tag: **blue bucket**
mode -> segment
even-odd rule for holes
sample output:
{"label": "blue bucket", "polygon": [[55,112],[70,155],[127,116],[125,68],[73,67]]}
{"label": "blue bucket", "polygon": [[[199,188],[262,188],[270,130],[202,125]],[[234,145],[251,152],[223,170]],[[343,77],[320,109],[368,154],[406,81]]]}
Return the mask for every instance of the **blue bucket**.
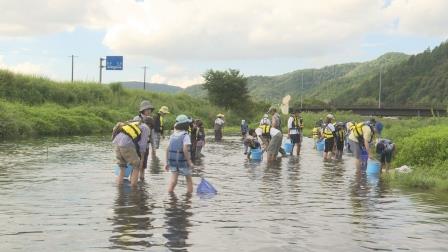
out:
{"label": "blue bucket", "polygon": [[254,160],[262,160],[263,153],[261,149],[253,149],[255,150],[251,150],[251,159]]}
{"label": "blue bucket", "polygon": [[367,166],[366,173],[369,174],[376,174],[380,173],[381,169],[381,163],[375,160],[371,160],[371,159],[367,161]]}
{"label": "blue bucket", "polygon": [[323,140],[321,140],[317,142],[316,145],[316,149],[319,151],[324,151],[325,147],[325,141]]}
{"label": "blue bucket", "polygon": [[294,145],[290,142],[286,142],[283,147],[286,153],[292,154],[293,146]]}
{"label": "blue bucket", "polygon": [[[132,167],[130,164],[127,164],[127,167],[125,169],[125,175],[124,177],[126,178],[130,176],[133,168]],[[120,172],[120,169],[118,165],[117,164],[113,167],[115,167],[115,175],[118,176]]]}

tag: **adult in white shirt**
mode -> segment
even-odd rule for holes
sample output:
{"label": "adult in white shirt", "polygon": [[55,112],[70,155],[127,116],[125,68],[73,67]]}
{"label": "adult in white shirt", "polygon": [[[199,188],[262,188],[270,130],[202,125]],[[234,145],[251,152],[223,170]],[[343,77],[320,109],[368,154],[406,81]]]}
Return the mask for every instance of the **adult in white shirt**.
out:
{"label": "adult in white shirt", "polygon": [[[294,151],[294,147],[296,147],[296,155],[298,156],[300,153],[302,138],[303,119],[302,119],[300,115],[301,111],[297,109],[296,109],[293,114],[289,117],[287,125],[288,125],[288,137],[293,145],[293,149]],[[291,150],[291,155],[293,155],[293,151],[292,152]]]}
{"label": "adult in white shirt", "polygon": [[281,147],[283,135],[282,134],[279,130],[269,125],[263,125],[259,127],[254,131],[262,144],[263,148],[267,153],[268,159],[267,157],[268,162],[272,162],[272,161],[276,160],[280,147]]}
{"label": "adult in white shirt", "polygon": [[220,141],[222,140],[223,132],[223,128],[225,123],[224,119],[223,121],[224,116],[223,114],[219,114],[218,113],[217,118],[214,123],[215,139],[215,141]]}

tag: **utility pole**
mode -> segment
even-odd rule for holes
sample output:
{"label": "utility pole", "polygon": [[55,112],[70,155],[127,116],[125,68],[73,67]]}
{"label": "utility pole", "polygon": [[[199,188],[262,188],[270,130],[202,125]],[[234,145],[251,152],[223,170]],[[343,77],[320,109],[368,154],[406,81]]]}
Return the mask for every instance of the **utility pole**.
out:
{"label": "utility pole", "polygon": [[146,65],[142,67],[144,70],[143,86],[143,89],[146,90],[146,76],[147,68],[148,68]]}
{"label": "utility pole", "polygon": [[76,57],[78,57],[72,54],[72,55],[68,57],[71,57],[71,81],[73,84],[74,80],[74,58]]}
{"label": "utility pole", "polygon": [[102,69],[104,68],[103,63],[104,59],[105,60],[104,58],[100,58],[99,71],[99,84],[103,83],[102,82]]}
{"label": "utility pole", "polygon": [[382,83],[382,70],[380,67],[379,82],[379,93],[378,106],[379,110],[381,107],[381,99]]}
{"label": "utility pole", "polygon": [[303,108],[303,91],[304,77],[304,73],[302,70],[301,83],[301,95],[300,106],[302,110]]}

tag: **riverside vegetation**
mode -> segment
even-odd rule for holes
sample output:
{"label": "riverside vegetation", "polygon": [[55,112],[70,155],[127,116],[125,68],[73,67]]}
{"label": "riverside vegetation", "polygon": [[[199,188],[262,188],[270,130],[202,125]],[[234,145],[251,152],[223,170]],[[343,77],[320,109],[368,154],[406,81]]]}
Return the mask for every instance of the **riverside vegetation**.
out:
{"label": "riverside vegetation", "polygon": [[[59,83],[46,78],[27,76],[0,70],[0,140],[42,136],[104,134],[109,133],[116,121],[125,120],[133,117],[141,100],[148,99],[157,107],[168,105],[173,114],[185,113],[195,118],[202,118],[206,127],[210,128],[217,113],[226,113],[227,131],[234,133],[239,131],[239,123],[242,118],[252,122],[251,126],[256,127],[261,115],[267,110],[268,104],[251,102],[243,113],[233,109],[225,110],[204,99],[194,98],[184,94],[157,94],[133,90],[124,90],[120,84],[100,85],[92,83]],[[407,164],[413,168],[413,172],[409,174],[399,174],[385,175],[389,182],[401,186],[448,191],[448,120],[444,118],[416,118],[395,120],[389,119],[380,119],[385,126],[383,136],[392,139],[397,145],[397,152],[393,167]],[[325,113],[303,113],[305,125],[304,135],[310,136],[314,123],[325,115]],[[348,112],[335,112],[338,121],[346,121],[350,120],[359,121],[368,119]],[[167,122],[168,126],[173,123],[174,117],[168,115]]]}
{"label": "riverside vegetation", "polygon": [[[184,94],[175,94],[177,95],[155,93],[123,89],[120,84],[98,85],[100,84],[77,82],[73,83],[65,82],[56,82],[46,78],[16,74],[0,69],[0,139],[7,139],[40,136],[82,135],[109,133],[117,121],[123,121],[134,117],[137,113],[138,104],[145,99],[150,100],[156,108],[167,104],[173,114],[184,113],[195,118],[201,118],[204,122],[206,127],[211,127],[216,115],[220,113],[226,113],[226,122],[230,125],[238,126],[242,116],[252,120],[249,115],[257,115],[256,109],[266,109],[266,105],[250,104],[249,109],[245,111],[246,115],[234,110],[225,110],[208,102],[204,99],[194,98]],[[168,127],[174,123],[174,116],[168,116],[165,121]]]}

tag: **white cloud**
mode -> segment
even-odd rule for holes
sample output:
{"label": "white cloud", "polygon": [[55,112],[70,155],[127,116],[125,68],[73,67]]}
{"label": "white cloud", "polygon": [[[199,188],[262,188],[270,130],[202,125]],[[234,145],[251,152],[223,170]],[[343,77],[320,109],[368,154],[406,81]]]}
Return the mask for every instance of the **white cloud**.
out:
{"label": "white cloud", "polygon": [[209,0],[147,0],[143,1],[127,0],[24,0],[20,1],[0,0],[0,8],[2,12],[0,19],[0,37],[30,36],[74,30],[77,26],[104,30],[106,34],[103,43],[115,52],[130,55],[144,55],[172,61],[182,59],[198,60],[257,59],[292,57],[310,58],[315,57],[327,57],[331,55],[344,55],[349,51],[362,47],[362,42],[366,34],[392,32],[396,34],[408,34],[434,36],[447,36],[448,15],[444,14],[448,7],[448,0],[395,0],[391,2],[383,0],[349,0],[329,1],[289,0],[229,0],[225,1]]}
{"label": "white cloud", "polygon": [[388,16],[396,20],[396,31],[403,34],[412,35],[443,37],[447,38],[448,34],[447,23],[448,25],[448,17],[447,13],[448,7],[448,0],[393,0],[391,4],[387,10]]}
{"label": "white cloud", "polygon": [[151,83],[160,83],[174,85],[184,88],[193,85],[203,83],[203,79],[201,75],[192,73],[185,68],[181,66],[175,64],[167,66],[162,72],[151,75],[150,80]]}
{"label": "white cloud", "polygon": [[72,30],[78,25],[85,25],[89,15],[89,6],[81,3],[84,1],[56,0],[47,0],[43,1],[29,0],[12,1],[8,0],[0,0],[0,8],[2,11],[2,15],[0,15],[0,33],[3,37],[14,36],[28,36],[53,33]]}
{"label": "white cloud", "polygon": [[138,13],[134,13],[133,18],[137,17],[143,25],[132,26],[129,19],[123,23],[115,25],[107,31],[104,43],[113,50],[131,54],[146,54],[165,59],[236,59],[282,57],[288,56],[305,57],[327,54],[349,47],[361,39],[367,28],[376,29],[383,24],[383,2],[368,0],[322,1],[276,0],[247,0],[243,1],[231,0],[225,1],[191,0],[181,1],[169,0],[147,2]]}
{"label": "white cloud", "polygon": [[0,69],[6,69],[13,72],[18,73],[28,74],[35,75],[41,75],[46,70],[40,65],[34,64],[30,62],[24,62],[12,65],[6,64],[3,59],[3,55],[0,55]]}

